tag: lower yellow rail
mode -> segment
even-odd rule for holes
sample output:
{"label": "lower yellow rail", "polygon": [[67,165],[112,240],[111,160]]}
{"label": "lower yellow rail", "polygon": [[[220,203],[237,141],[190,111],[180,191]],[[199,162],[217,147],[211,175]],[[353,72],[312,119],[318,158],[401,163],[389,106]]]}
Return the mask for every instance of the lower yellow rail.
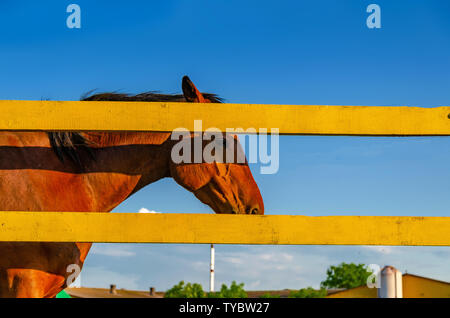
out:
{"label": "lower yellow rail", "polygon": [[410,217],[388,216],[323,216],[317,217],[282,215],[255,216],[247,215],[179,214],[98,213],[70,212],[0,212],[0,241],[29,241],[66,242],[143,243],[190,243],[199,244],[208,243],[227,244],[346,245],[398,245],[421,246],[450,246],[450,217]]}

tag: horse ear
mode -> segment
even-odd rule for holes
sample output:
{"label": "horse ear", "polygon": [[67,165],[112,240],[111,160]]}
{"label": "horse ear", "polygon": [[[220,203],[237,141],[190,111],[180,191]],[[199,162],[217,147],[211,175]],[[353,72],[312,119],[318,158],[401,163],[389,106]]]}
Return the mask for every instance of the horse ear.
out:
{"label": "horse ear", "polygon": [[182,80],[182,88],[185,99],[189,102],[203,103],[208,102],[198,90],[189,78],[188,76],[184,76]]}

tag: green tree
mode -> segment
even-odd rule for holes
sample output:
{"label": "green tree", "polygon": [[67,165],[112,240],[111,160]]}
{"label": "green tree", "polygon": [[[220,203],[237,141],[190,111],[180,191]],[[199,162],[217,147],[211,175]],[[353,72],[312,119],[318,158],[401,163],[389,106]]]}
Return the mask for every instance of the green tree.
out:
{"label": "green tree", "polygon": [[316,290],[311,287],[306,287],[308,288],[303,288],[297,291],[295,290],[291,291],[289,295],[289,298],[323,298],[327,296],[327,292],[325,288],[321,288],[320,290]]}
{"label": "green tree", "polygon": [[177,285],[174,285],[171,289],[167,290],[164,296],[166,298],[204,298],[205,294],[203,290],[201,285],[199,284],[193,283],[195,284],[188,283],[185,285],[184,281],[180,281]]}
{"label": "green tree", "polygon": [[326,280],[321,283],[321,287],[326,288],[345,288],[347,289],[361,286],[366,284],[367,280],[371,273],[366,270],[366,266],[363,264],[346,263],[342,263],[337,266],[330,266],[327,270],[327,276]]}
{"label": "green tree", "polygon": [[244,283],[239,284],[239,285],[234,281],[233,281],[229,288],[224,284],[222,284],[221,289],[219,292],[212,292],[208,293],[207,297],[212,298],[247,298],[248,296],[243,287]]}

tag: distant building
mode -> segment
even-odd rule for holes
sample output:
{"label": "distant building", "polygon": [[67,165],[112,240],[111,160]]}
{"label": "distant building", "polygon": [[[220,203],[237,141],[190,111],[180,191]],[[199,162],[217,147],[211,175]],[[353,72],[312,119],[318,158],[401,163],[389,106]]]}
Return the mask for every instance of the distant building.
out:
{"label": "distant building", "polygon": [[[402,275],[395,268],[388,266],[381,271],[391,270],[393,269],[398,275],[399,279],[395,282],[395,277],[392,278],[392,286],[383,286],[386,280],[381,279],[381,289],[364,286],[331,292],[328,294],[327,298],[393,298],[450,298],[450,283],[407,273]],[[386,296],[386,289],[390,289],[387,293],[391,295]]]}

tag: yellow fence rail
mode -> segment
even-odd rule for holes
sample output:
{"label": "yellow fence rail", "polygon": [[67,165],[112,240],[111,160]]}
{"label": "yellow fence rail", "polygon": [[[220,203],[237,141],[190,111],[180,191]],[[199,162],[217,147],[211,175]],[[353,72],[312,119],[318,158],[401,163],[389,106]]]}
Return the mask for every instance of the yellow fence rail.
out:
{"label": "yellow fence rail", "polygon": [[[245,244],[388,245],[450,246],[450,217],[347,216],[332,216],[314,217],[279,215],[257,216],[235,215],[179,214],[92,213],[70,212],[0,212],[0,241],[19,241],[149,243],[190,243]],[[224,131],[228,128],[278,129],[280,134],[309,135],[409,136],[441,136],[450,135],[450,107],[423,108],[409,107],[282,105],[173,103],[49,101],[0,101],[0,130],[145,131],[169,131],[181,127],[194,131],[194,120],[202,120],[202,130],[214,127]]]}
{"label": "yellow fence rail", "polygon": [[423,108],[417,107],[339,106],[230,104],[210,104],[145,102],[92,102],[70,101],[0,101],[0,130],[79,130],[92,131],[96,130],[115,131],[169,131],[181,127],[194,131],[194,120],[202,119],[202,130],[213,127],[224,131],[228,128],[256,128],[278,128],[280,134],[289,134],[387,136],[417,136],[450,135],[450,107]]}
{"label": "yellow fence rail", "polygon": [[199,244],[206,243],[227,244],[338,245],[375,245],[450,246],[450,217],[352,216],[323,216],[317,217],[282,215],[259,216],[247,215],[179,214],[100,213],[68,212],[0,212],[0,241],[19,241],[82,242],[127,243],[188,243]]}

